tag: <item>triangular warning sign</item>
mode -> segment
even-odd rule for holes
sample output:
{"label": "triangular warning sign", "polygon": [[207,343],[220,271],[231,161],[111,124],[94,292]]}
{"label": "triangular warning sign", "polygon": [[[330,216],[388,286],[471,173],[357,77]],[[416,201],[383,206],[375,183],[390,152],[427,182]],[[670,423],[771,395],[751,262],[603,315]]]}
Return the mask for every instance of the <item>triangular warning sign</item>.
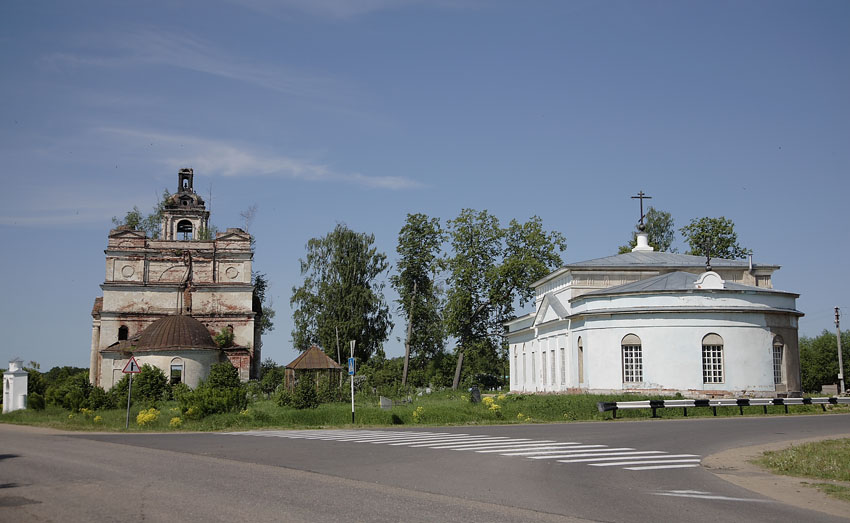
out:
{"label": "triangular warning sign", "polygon": [[132,374],[136,373],[140,373],[140,367],[134,357],[131,357],[130,359],[123,369],[122,373]]}

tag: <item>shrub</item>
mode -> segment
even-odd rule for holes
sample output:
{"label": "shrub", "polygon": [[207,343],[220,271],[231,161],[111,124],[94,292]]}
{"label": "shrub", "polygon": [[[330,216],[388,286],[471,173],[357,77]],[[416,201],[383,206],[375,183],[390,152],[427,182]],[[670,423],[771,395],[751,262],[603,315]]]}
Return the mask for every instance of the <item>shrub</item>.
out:
{"label": "shrub", "polygon": [[216,388],[225,388],[229,389],[241,387],[242,385],[237,369],[229,362],[222,362],[211,365],[210,373],[205,382],[205,386]]}
{"label": "shrub", "polygon": [[322,379],[317,391],[318,395],[318,399],[320,403],[330,403],[342,401],[344,396],[343,391],[334,381],[333,379]]}
{"label": "shrub", "polygon": [[184,383],[179,383],[171,386],[171,391],[172,399],[176,401],[180,402],[182,397],[189,393],[191,393],[191,389]]}
{"label": "shrub", "polygon": [[302,376],[295,389],[292,400],[292,406],[297,409],[317,408],[319,404],[319,398],[313,381],[305,376]]}
{"label": "shrub", "polygon": [[63,407],[73,411],[78,411],[86,406],[86,398],[83,391],[77,388],[73,388],[66,393],[63,399]]}
{"label": "shrub", "polygon": [[293,394],[284,387],[279,387],[276,394],[276,402],[278,406],[284,407],[288,407],[292,406],[293,398]]}
{"label": "shrub", "polygon": [[193,391],[187,389],[175,387],[174,395],[186,417],[198,419],[211,414],[229,412],[238,412],[243,410],[247,407],[248,401],[246,387],[239,379],[238,370],[228,362],[223,362],[212,365],[208,378]]}
{"label": "shrub", "polygon": [[87,408],[94,410],[111,409],[117,408],[117,404],[114,400],[115,398],[107,393],[102,387],[97,386],[91,389],[87,402]]}
{"label": "shrub", "polygon": [[412,416],[414,423],[419,423],[422,421],[422,417],[424,412],[424,407],[420,406],[413,411]]}
{"label": "shrub", "polygon": [[165,373],[159,368],[149,364],[144,364],[138,374],[133,380],[133,399],[149,406],[155,406],[158,402],[162,400],[163,394],[167,392],[168,384]]}
{"label": "shrub", "polygon": [[78,410],[84,406],[92,387],[88,380],[88,371],[82,371],[75,374],[66,376],[47,387],[45,394],[45,400],[48,405],[55,405],[70,410]]}
{"label": "shrub", "polygon": [[234,339],[234,332],[229,328],[225,327],[220,330],[220,332],[213,336],[213,341],[217,344],[219,348],[227,348],[232,346]]}
{"label": "shrub", "polygon": [[265,370],[260,382],[260,386],[263,393],[270,394],[274,392],[284,381],[285,371],[284,367],[276,367]]}
{"label": "shrub", "polygon": [[28,394],[27,405],[27,409],[38,410],[44,410],[45,406],[45,398],[40,394],[36,392]]}
{"label": "shrub", "polygon": [[140,411],[136,419],[138,425],[143,426],[153,423],[159,418],[160,411],[154,408],[150,408],[145,410]]}
{"label": "shrub", "polygon": [[182,426],[182,419],[179,417],[172,417],[169,424],[170,428],[178,428]]}

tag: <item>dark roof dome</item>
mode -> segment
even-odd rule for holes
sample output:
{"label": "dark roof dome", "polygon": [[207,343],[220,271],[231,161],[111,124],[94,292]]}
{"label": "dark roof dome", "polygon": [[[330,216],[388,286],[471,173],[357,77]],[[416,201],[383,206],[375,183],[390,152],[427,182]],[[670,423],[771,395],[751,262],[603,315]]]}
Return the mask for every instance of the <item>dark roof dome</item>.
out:
{"label": "dark roof dome", "polygon": [[156,321],[140,333],[135,351],[180,349],[218,349],[207,328],[200,322],[188,315],[172,315]]}

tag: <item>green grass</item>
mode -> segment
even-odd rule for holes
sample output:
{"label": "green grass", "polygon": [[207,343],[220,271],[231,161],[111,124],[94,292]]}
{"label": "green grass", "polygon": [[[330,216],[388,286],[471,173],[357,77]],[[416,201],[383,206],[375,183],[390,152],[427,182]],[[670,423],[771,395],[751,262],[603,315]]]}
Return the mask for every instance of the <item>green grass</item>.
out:
{"label": "green grass", "polygon": [[754,462],[780,474],[811,478],[850,482],[850,438],[846,438],[796,445],[784,450],[767,452]]}
{"label": "green grass", "polygon": [[[597,402],[628,401],[661,398],[657,396],[576,394],[570,395],[487,395],[497,407],[491,407],[485,403],[475,404],[469,402],[469,393],[449,390],[422,396],[412,396],[410,403],[384,410],[379,408],[377,396],[357,395],[355,426],[394,426],[478,425],[607,420],[612,419],[612,413],[598,413]],[[141,407],[135,405],[131,410],[129,432],[245,430],[264,428],[352,427],[350,403],[345,402],[322,405],[315,409],[298,410],[279,406],[271,400],[260,400],[251,403],[245,412],[217,414],[199,420],[189,419],[180,413],[176,402],[160,403],[158,419],[144,426],[137,425],[136,417]],[[125,409],[75,413],[55,407],[49,407],[42,411],[17,411],[0,416],[0,422],[35,425],[67,430],[98,431],[125,431]],[[619,410],[617,418],[648,419],[652,410]],[[820,413],[820,406],[791,406],[788,411],[793,414]],[[682,408],[671,409],[658,409],[658,416],[664,418],[683,418]],[[711,408],[688,408],[689,417],[713,416]],[[717,408],[717,416],[739,416],[738,407]],[[763,416],[762,407],[744,407],[745,416]],[[769,414],[784,415],[784,407],[768,407]],[[850,407],[830,407],[833,412],[850,412]],[[173,427],[170,423],[175,416],[181,419],[180,427]]]}
{"label": "green grass", "polygon": [[753,463],[760,465],[778,474],[834,481],[844,483],[805,483],[809,486],[817,488],[828,495],[844,501],[850,502],[850,438],[844,438],[797,445],[783,450],[765,452],[761,458],[755,459]]}

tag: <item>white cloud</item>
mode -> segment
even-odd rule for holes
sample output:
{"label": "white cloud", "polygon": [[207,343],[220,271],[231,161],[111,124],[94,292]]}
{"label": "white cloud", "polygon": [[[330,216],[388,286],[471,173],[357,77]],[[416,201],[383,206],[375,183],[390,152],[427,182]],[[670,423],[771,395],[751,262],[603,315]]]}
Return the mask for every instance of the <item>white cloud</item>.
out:
{"label": "white cloud", "polygon": [[413,6],[420,6],[434,8],[442,8],[465,7],[479,4],[479,0],[225,0],[228,2],[266,14],[280,15],[287,11],[300,11],[311,15],[342,19],[364,15],[375,12],[391,10],[397,10]]}
{"label": "white cloud", "polygon": [[15,195],[14,199],[4,203],[3,208],[5,212],[10,214],[0,215],[0,225],[31,227],[59,227],[95,223],[107,225],[113,216],[121,216],[139,202],[128,198],[115,198],[114,194],[109,194],[109,187],[100,187],[89,185],[82,187],[78,181],[68,184],[60,184],[47,186],[33,185],[18,186],[14,188]]}
{"label": "white cloud", "polygon": [[316,98],[331,98],[333,92],[340,92],[340,86],[330,78],[300,71],[275,64],[252,62],[244,57],[234,55],[218,48],[208,41],[184,33],[177,35],[160,31],[140,30],[108,36],[108,42],[102,42],[101,48],[112,49],[114,54],[108,56],[82,53],[56,53],[45,56],[42,60],[53,68],[62,65],[76,67],[133,67],[141,64],[173,67],[198,72],[229,79],[292,95]]}
{"label": "white cloud", "polygon": [[223,141],[197,137],[126,129],[104,128],[100,132],[108,134],[142,139],[156,144],[160,153],[158,162],[169,168],[179,165],[191,166],[206,174],[230,177],[268,176],[315,182],[333,181],[384,189],[397,190],[417,188],[423,186],[420,182],[399,176],[371,176],[358,173],[349,173],[341,172],[319,163],[278,154],[255,150],[248,147]]}

